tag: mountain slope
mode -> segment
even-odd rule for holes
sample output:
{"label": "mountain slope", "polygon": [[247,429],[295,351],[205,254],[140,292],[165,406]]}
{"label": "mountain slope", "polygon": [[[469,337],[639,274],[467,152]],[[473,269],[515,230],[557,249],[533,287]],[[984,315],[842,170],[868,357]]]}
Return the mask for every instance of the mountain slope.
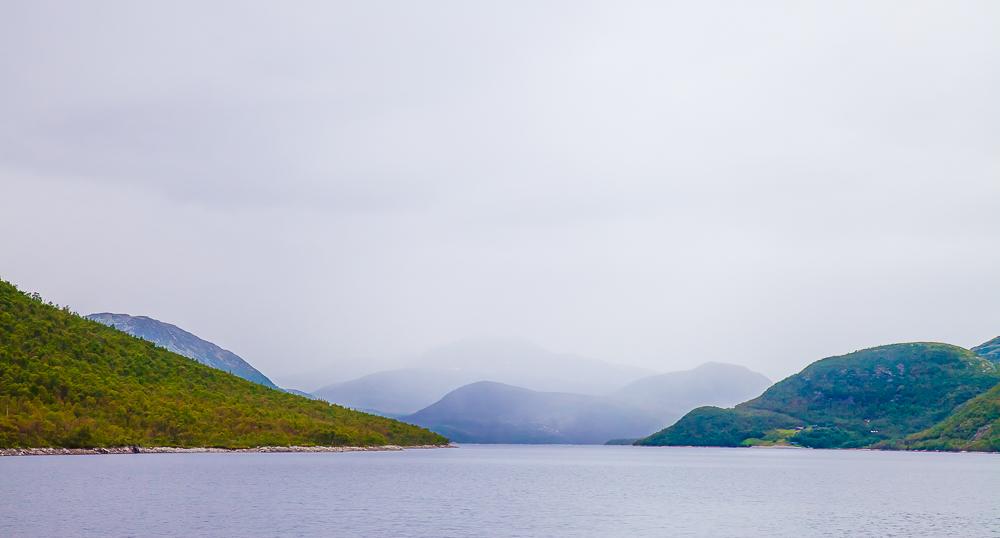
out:
{"label": "mountain slope", "polygon": [[1000,380],[1000,368],[995,364],[961,347],[935,343],[909,343],[878,347],[815,362],[801,372],[774,385],[757,398],[738,405],[735,409],[701,408],[694,410],[672,426],[638,442],[644,445],[704,445],[737,446],[745,444],[789,443],[815,447],[862,447],[901,438],[925,429],[944,419],[960,405],[995,386]]}
{"label": "mountain slope", "polygon": [[652,446],[741,446],[749,439],[769,439],[773,432],[786,432],[802,424],[801,420],[773,412],[746,408],[724,409],[711,406],[705,406],[693,410],[672,425],[634,444]]}
{"label": "mountain slope", "polygon": [[461,386],[480,379],[478,374],[462,370],[455,370],[420,368],[408,368],[379,372],[349,381],[326,386],[313,392],[314,396],[335,404],[383,415],[396,416],[408,415],[432,404],[449,392]]}
{"label": "mountain slope", "polygon": [[991,360],[992,361],[1000,363],[1000,336],[993,339],[978,346],[971,348],[971,350],[979,355]]}
{"label": "mountain slope", "polygon": [[662,418],[617,403],[601,397],[579,394],[540,392],[495,382],[482,381],[461,387],[451,392],[434,404],[402,420],[426,427],[459,442],[482,443],[550,443],[599,444],[614,438],[638,437],[663,425]]}
{"label": "mountain slope", "polygon": [[612,396],[616,401],[653,412],[679,417],[688,411],[701,406],[711,406],[728,407],[759,395],[773,383],[767,378],[742,366],[719,363],[706,363],[690,370],[666,373],[639,379],[614,392]]}
{"label": "mountain slope", "polygon": [[[1000,451],[1000,384],[992,389],[961,405],[949,417],[928,429],[909,436],[904,440],[888,445],[894,448],[902,448],[920,450],[941,450]],[[1000,363],[1000,336],[971,349],[973,352],[996,363]]]}
{"label": "mountain slope", "polygon": [[99,323],[90,321],[25,295],[10,284],[0,280],[0,410],[0,447],[35,447],[46,446],[84,447],[137,445],[244,447],[266,445],[327,445],[438,444],[446,439],[417,427],[277,391],[206,366]]}
{"label": "mountain slope", "polygon": [[192,359],[204,364],[274,389],[278,388],[273,382],[239,356],[212,343],[202,339],[174,325],[143,316],[133,316],[125,314],[95,313],[84,317],[154,343],[168,350]]}
{"label": "mountain slope", "polygon": [[888,447],[918,450],[955,450],[1000,452],[1000,384],[992,389],[965,403],[946,419],[928,429],[910,436],[901,441],[889,444]]}

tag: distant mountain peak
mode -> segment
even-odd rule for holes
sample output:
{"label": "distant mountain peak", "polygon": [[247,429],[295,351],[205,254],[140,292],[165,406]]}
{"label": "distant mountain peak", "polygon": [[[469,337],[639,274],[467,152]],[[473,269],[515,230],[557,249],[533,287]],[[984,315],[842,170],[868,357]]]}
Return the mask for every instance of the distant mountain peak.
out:
{"label": "distant mountain peak", "polygon": [[970,349],[977,354],[990,360],[996,362],[1000,362],[1000,336],[999,336]]}
{"label": "distant mountain peak", "polygon": [[433,404],[401,420],[439,432],[448,432],[448,437],[459,442],[492,443],[553,443],[602,444],[612,438],[633,437],[660,427],[666,421],[663,417],[631,408],[600,396],[555,392],[534,391],[523,387],[492,381],[477,381],[455,389]]}
{"label": "distant mountain peak", "polygon": [[711,363],[686,371],[653,375],[629,383],[611,394],[591,395],[555,390],[534,390],[518,385],[485,378],[456,388],[431,405],[403,418],[461,442],[494,443],[603,443],[611,439],[642,436],[672,422],[695,407],[708,404],[732,405],[763,392],[770,384],[767,378],[741,366],[721,363]]}
{"label": "distant mountain peak", "polygon": [[103,312],[87,315],[86,318],[154,343],[168,350],[192,359],[204,364],[271,388],[279,389],[272,381],[236,354],[201,338],[175,325],[146,316],[136,316],[118,313]]}

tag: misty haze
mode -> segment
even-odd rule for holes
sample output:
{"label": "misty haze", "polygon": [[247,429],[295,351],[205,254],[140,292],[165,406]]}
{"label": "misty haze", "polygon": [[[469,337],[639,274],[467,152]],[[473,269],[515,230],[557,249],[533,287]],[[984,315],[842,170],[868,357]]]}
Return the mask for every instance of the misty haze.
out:
{"label": "misty haze", "polygon": [[1000,488],[1000,194],[1000,5],[994,2],[566,2],[161,2],[13,0],[0,13],[0,478],[0,536],[996,536],[1000,515],[990,501]]}

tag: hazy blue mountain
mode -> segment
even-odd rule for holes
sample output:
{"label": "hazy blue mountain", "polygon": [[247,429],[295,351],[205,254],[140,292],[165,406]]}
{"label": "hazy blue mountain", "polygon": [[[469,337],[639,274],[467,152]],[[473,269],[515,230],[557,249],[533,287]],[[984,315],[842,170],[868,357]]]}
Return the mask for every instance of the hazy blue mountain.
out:
{"label": "hazy blue mountain", "polygon": [[314,396],[336,404],[381,415],[392,416],[408,415],[434,403],[447,393],[463,385],[481,379],[480,374],[464,370],[455,370],[428,368],[406,368],[379,372],[348,381],[329,385],[313,392]]}
{"label": "hazy blue mountain", "polygon": [[482,381],[460,387],[425,409],[400,419],[442,434],[457,442],[478,443],[602,444],[611,439],[642,436],[664,425],[660,416],[618,403],[605,397],[569,393],[541,392],[495,382]]}
{"label": "hazy blue mountain", "polygon": [[1000,362],[1000,336],[993,339],[978,346],[971,348],[972,351],[995,362]]}
{"label": "hazy blue mountain", "polygon": [[760,393],[771,384],[767,378],[740,366],[709,363],[691,370],[651,376],[634,381],[607,395],[589,395],[565,392],[538,391],[503,383],[483,381],[463,386],[449,393],[432,405],[402,419],[426,427],[460,442],[497,443],[603,443],[615,439],[643,437],[656,430],[670,424],[695,407],[710,404],[732,405]]}
{"label": "hazy blue mountain", "polygon": [[489,380],[523,387],[538,391],[565,392],[588,394],[606,394],[632,381],[656,373],[646,369],[616,364],[571,354],[553,352],[532,343],[510,339],[469,339],[436,348],[425,353],[412,365],[422,368],[432,368],[472,372],[478,380]]}
{"label": "hazy blue mountain", "polygon": [[617,401],[650,411],[677,418],[694,408],[707,405],[722,407],[730,407],[759,395],[772,384],[770,380],[761,374],[737,365],[709,362],[690,370],[660,374],[639,379],[615,391],[612,396]]}
{"label": "hazy blue mountain", "polygon": [[497,339],[493,340],[464,340],[430,350],[412,362],[411,367],[381,371],[352,380],[328,385],[313,392],[318,398],[349,407],[389,416],[400,416],[413,413],[432,404],[454,389],[473,382],[488,380],[540,391],[594,394],[605,394],[652,372],[640,368],[618,365],[574,355],[555,353],[533,344],[521,341]]}
{"label": "hazy blue mountain", "polygon": [[133,316],[125,314],[103,313],[95,313],[85,317],[91,320],[96,321],[121,331],[154,343],[161,347],[204,364],[271,388],[279,389],[273,382],[239,356],[212,343],[202,339],[174,325],[143,316]]}

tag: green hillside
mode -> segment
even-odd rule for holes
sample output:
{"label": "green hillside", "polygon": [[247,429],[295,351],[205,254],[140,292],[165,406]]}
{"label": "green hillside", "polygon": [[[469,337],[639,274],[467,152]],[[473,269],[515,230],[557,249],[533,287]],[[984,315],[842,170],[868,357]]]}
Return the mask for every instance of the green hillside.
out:
{"label": "green hillside", "polygon": [[887,447],[920,450],[943,450],[1000,451],[1000,384],[992,389],[960,406],[954,413],[944,420],[928,429],[908,437],[901,441],[887,445]]}
{"label": "green hillside", "polygon": [[777,413],[745,408],[726,409],[710,406],[704,406],[692,410],[673,425],[634,443],[638,445],[655,446],[740,446],[748,439],[763,439],[773,432],[793,428],[801,424],[801,420]]}
{"label": "green hillside", "polygon": [[447,439],[421,428],[277,391],[209,367],[93,321],[88,320],[23,293],[7,282],[0,281],[0,447],[89,447],[116,446],[237,447],[303,445],[408,445],[445,443]]}
{"label": "green hillside", "polygon": [[774,385],[757,398],[738,405],[734,409],[700,408],[692,411],[675,424],[637,443],[644,445],[690,445],[743,446],[759,444],[786,444],[814,447],[862,447],[893,441],[926,429],[943,420],[962,404],[994,387],[1000,380],[1000,366],[968,350],[951,345],[934,343],[909,343],[884,346],[817,361],[802,371]]}

